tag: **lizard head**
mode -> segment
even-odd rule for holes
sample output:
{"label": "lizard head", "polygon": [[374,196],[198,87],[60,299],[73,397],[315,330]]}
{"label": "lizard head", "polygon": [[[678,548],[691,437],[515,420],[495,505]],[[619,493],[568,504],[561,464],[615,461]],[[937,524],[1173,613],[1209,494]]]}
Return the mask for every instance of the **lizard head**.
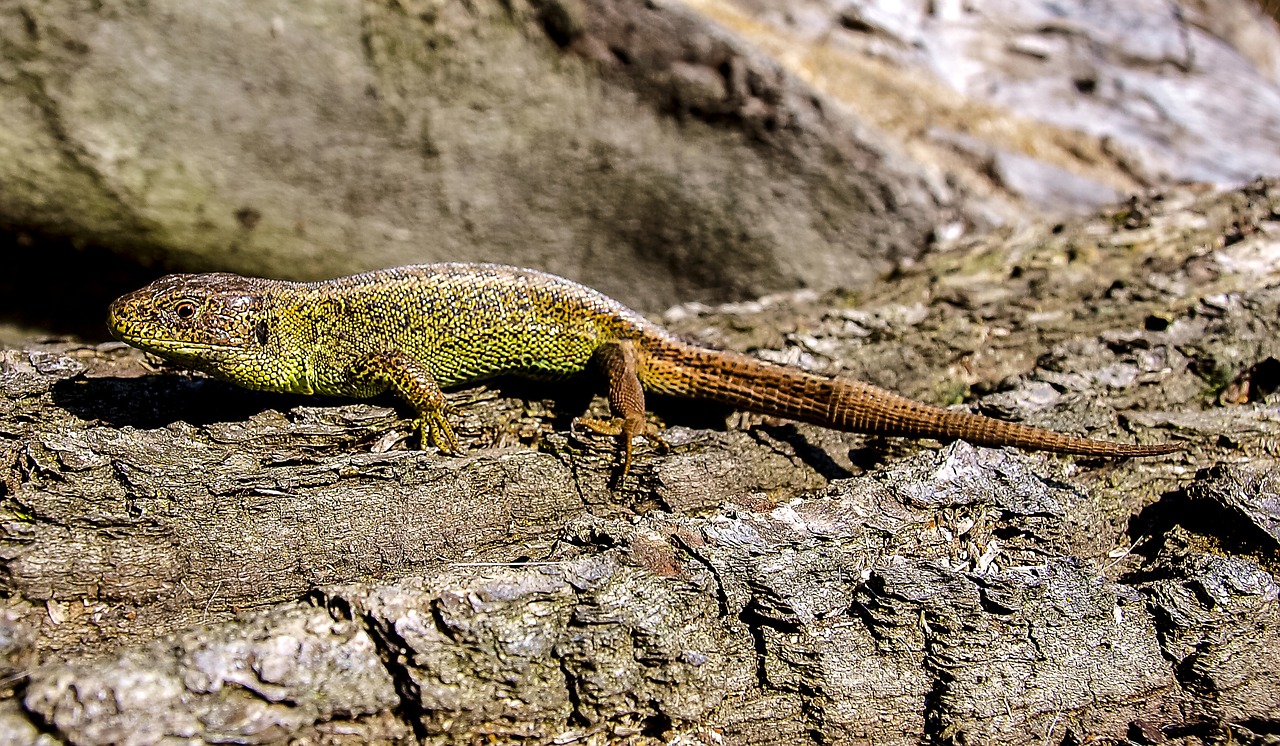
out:
{"label": "lizard head", "polygon": [[285,390],[291,389],[297,376],[287,374],[279,368],[285,361],[274,332],[266,281],[222,273],[169,275],[115,300],[109,307],[108,326],[117,339],[171,361],[203,371],[246,387]]}

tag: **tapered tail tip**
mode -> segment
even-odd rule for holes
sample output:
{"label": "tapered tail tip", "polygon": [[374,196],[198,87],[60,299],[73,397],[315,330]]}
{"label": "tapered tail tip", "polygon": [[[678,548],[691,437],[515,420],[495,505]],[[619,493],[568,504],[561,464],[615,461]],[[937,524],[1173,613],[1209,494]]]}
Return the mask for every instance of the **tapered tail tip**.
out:
{"label": "tapered tail tip", "polygon": [[1164,455],[1185,451],[1185,445],[1176,443],[1161,443],[1159,444],[1129,445],[1113,444],[1117,446],[1115,455],[1121,457],[1144,457]]}

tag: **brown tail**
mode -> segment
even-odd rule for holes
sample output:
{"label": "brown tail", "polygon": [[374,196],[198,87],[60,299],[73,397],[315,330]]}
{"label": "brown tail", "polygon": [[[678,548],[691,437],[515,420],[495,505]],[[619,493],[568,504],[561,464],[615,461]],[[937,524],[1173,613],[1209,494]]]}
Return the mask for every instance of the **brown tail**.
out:
{"label": "brown tail", "polygon": [[1183,450],[1176,444],[1133,445],[1093,440],[962,412],[955,412],[920,403],[868,384],[843,378],[831,378],[771,364],[741,354],[704,349],[671,340],[645,341],[646,354],[639,373],[645,389],[661,393],[710,399],[753,412],[787,418],[845,431],[916,438],[963,439],[974,444],[1110,457],[1127,457],[1160,455]]}

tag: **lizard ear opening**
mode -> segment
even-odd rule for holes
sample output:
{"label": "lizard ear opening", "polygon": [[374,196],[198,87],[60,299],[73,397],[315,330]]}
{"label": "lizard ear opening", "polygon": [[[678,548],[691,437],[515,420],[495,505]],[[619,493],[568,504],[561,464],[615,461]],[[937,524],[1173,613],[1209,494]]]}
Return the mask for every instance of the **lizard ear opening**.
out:
{"label": "lizard ear opening", "polygon": [[264,347],[267,343],[269,338],[269,328],[266,320],[258,321],[254,331],[257,342]]}

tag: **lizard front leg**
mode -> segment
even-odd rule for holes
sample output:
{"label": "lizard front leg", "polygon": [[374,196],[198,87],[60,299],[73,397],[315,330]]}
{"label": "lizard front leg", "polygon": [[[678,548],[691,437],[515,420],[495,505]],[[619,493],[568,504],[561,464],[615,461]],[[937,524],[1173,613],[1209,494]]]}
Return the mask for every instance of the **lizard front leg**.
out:
{"label": "lizard front leg", "polygon": [[579,418],[577,423],[597,433],[619,437],[623,443],[624,458],[621,476],[627,476],[632,458],[632,442],[635,437],[642,436],[661,447],[667,446],[660,437],[658,428],[647,422],[645,416],[644,392],[637,373],[638,357],[635,344],[632,340],[622,340],[601,345],[594,355],[594,360],[606,375],[610,405],[615,417],[610,420]]}
{"label": "lizard front leg", "polygon": [[453,413],[443,392],[431,374],[421,362],[402,352],[378,352],[364,356],[356,364],[350,374],[351,382],[372,395],[390,388],[414,407],[418,415],[414,424],[423,445],[428,441],[446,455],[458,455],[461,450],[458,440],[446,416]]}

